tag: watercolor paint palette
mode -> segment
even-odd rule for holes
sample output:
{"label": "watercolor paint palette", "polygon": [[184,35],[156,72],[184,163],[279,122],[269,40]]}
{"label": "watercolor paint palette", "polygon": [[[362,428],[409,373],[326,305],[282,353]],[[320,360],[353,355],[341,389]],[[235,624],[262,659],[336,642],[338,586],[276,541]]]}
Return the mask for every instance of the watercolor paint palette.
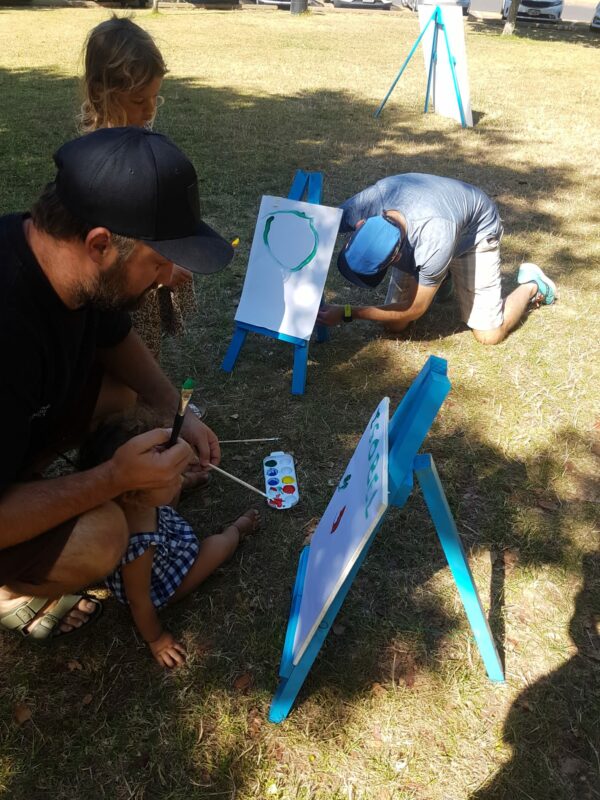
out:
{"label": "watercolor paint palette", "polygon": [[263,468],[265,480],[265,489],[270,507],[282,510],[290,508],[299,501],[299,492],[293,457],[290,454],[280,451],[270,453],[263,461]]}

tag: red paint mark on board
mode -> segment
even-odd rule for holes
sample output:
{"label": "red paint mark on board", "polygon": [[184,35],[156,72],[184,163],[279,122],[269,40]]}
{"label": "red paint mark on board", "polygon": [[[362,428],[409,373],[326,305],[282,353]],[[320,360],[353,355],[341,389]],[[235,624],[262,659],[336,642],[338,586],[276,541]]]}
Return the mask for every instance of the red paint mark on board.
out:
{"label": "red paint mark on board", "polygon": [[274,498],[268,500],[269,504],[277,508],[281,508],[283,504],[283,501],[281,497],[278,497]]}
{"label": "red paint mark on board", "polygon": [[334,533],[337,529],[345,512],[346,508],[346,506],[344,506],[340,511],[337,517],[332,526],[332,528],[330,532],[330,535]]}

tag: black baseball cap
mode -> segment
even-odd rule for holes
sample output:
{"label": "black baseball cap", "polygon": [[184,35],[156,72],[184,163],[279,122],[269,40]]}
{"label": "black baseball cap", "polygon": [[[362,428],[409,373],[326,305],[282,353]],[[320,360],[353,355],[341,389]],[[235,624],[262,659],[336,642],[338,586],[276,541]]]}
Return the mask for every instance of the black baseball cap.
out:
{"label": "black baseball cap", "polygon": [[196,170],[190,161],[169,138],[142,128],[129,126],[101,129],[68,142],[55,153],[54,160],[58,170],[55,181],[58,198],[71,214],[90,225],[105,227],[113,233],[142,241],[169,260],[195,273],[210,274],[219,271],[229,264],[234,254],[233,246],[201,219]]}

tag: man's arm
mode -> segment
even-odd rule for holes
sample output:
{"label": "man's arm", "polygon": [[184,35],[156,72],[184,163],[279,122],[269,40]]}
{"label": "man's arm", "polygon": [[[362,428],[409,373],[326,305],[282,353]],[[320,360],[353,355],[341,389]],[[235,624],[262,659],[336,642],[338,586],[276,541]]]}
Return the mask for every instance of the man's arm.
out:
{"label": "man's arm", "polygon": [[90,470],[53,479],[14,484],[0,495],[0,549],[26,541],[66,521],[101,505],[127,491],[157,488],[172,486],[174,492],[181,485],[180,476],[193,456],[188,445],[182,442],[167,450],[157,449],[169,440],[169,430],[157,429],[133,438],[117,450],[112,459]]}
{"label": "man's arm", "polygon": [[[180,394],[164,373],[136,331],[132,329],[122,341],[114,347],[98,350],[100,360],[106,371],[113,377],[136,392],[147,405],[166,415],[167,420],[173,419],[178,407]],[[199,467],[207,467],[209,463],[218,464],[220,460],[220,450],[218,439],[212,430],[198,419],[193,413],[187,412],[181,436],[195,449],[200,461]]]}
{"label": "man's arm", "polygon": [[[421,317],[427,310],[432,302],[438,287],[422,286],[413,280],[409,289],[406,300],[400,303],[394,303],[378,306],[352,306],[352,318],[356,320],[365,320],[380,323],[390,332],[399,332],[403,330],[413,321]],[[316,323],[329,326],[339,325],[343,320],[345,306],[324,304],[319,312]]]}

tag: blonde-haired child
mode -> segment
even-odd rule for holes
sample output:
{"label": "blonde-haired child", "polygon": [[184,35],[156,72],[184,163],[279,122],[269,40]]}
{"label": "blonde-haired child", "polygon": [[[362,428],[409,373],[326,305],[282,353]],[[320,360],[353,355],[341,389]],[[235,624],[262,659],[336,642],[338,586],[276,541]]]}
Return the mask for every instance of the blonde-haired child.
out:
{"label": "blonde-haired child", "polygon": [[[159,665],[169,668],[176,667],[185,662],[185,649],[160,623],[158,610],[181,599],[193,591],[222,564],[230,558],[246,535],[258,530],[260,519],[257,509],[249,509],[232,522],[225,525],[221,531],[199,542],[192,528],[171,506],[177,501],[178,491],[161,489],[126,493],[116,500],[125,513],[130,533],[129,545],[118,569],[106,579],[106,584],[121,603],[128,604],[135,624]],[[107,419],[89,436],[80,449],[79,462],[80,469],[89,469],[110,459],[116,450],[132,437],[157,427],[158,420],[147,410],[139,408],[132,412]],[[171,431],[165,430],[165,444]]]}
{"label": "blonde-haired child", "polygon": [[[114,16],[90,30],[84,48],[84,74],[82,85],[84,97],[80,114],[80,125],[82,132],[90,132],[99,128],[130,125],[139,126],[152,126],[158,106],[163,102],[160,96],[161,84],[167,68],[159,49],[150,35],[129,18]],[[196,309],[192,274],[184,269],[175,265],[170,283],[150,294],[139,310],[133,313],[134,326],[154,356],[159,359],[162,333],[177,335],[184,331],[184,317]]]}

